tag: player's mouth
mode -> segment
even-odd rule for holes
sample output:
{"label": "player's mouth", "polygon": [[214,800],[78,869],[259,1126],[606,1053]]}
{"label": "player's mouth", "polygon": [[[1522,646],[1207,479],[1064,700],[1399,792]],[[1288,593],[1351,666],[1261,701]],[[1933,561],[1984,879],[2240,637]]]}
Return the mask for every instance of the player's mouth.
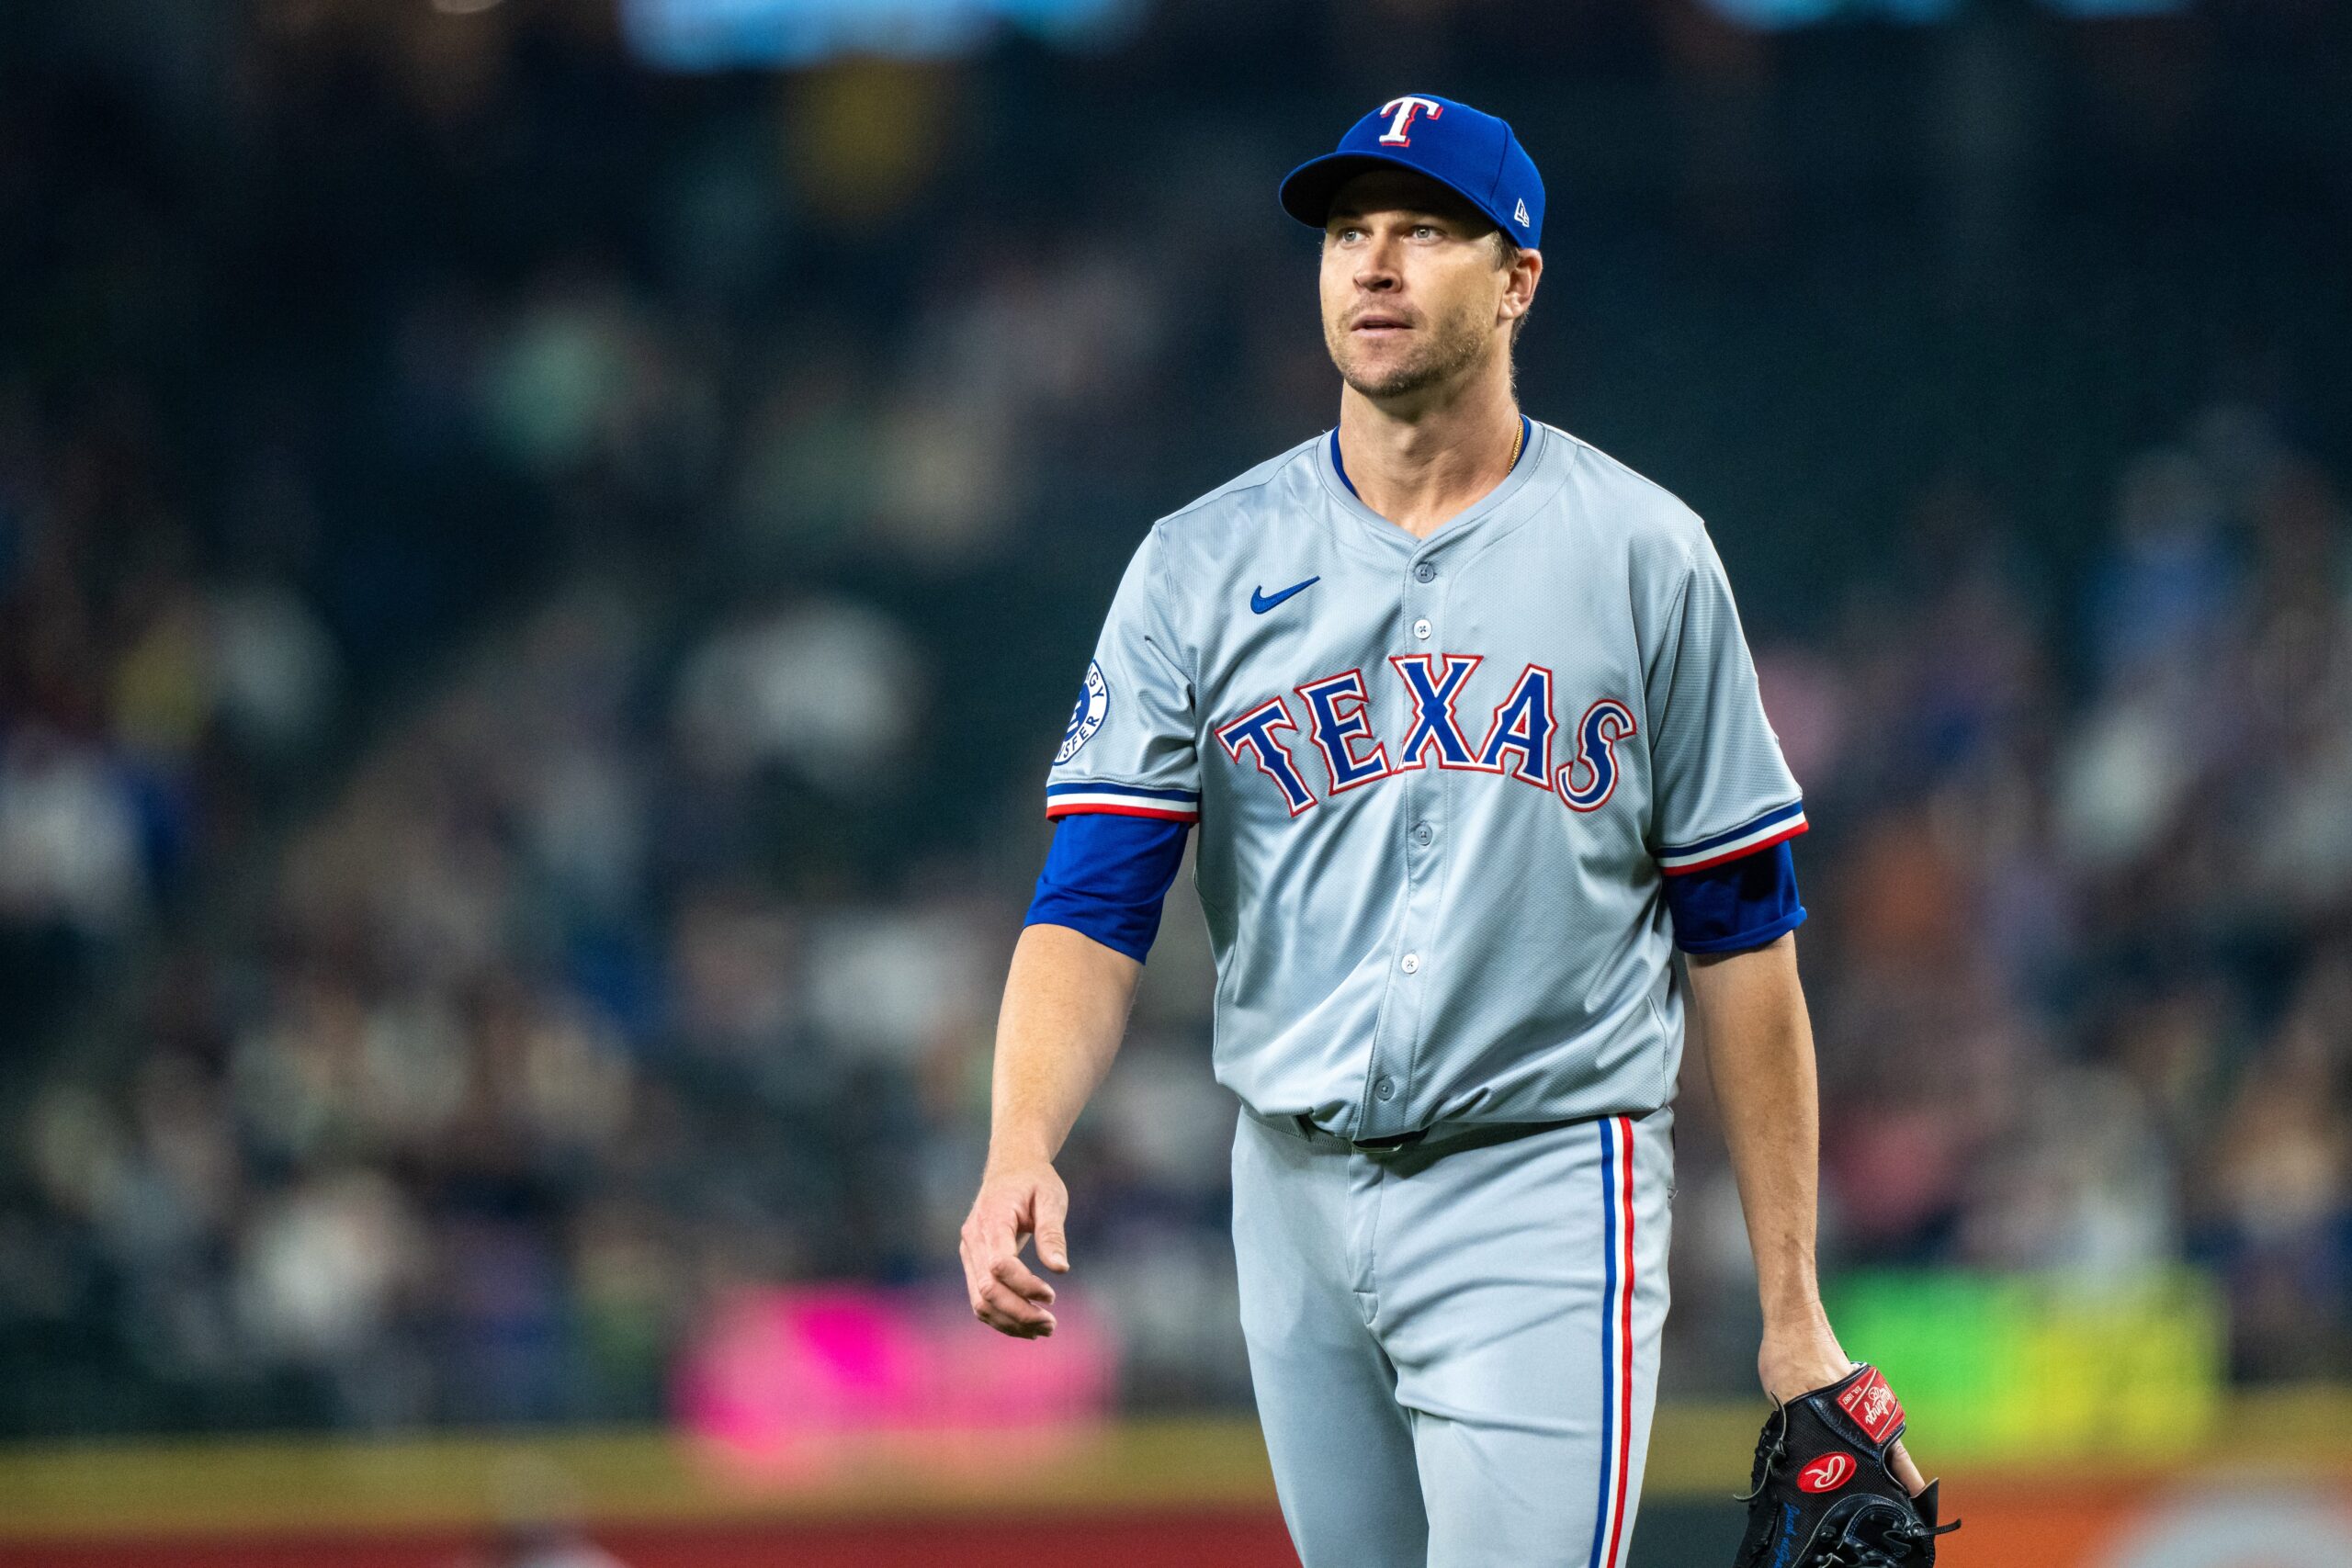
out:
{"label": "player's mouth", "polygon": [[1349,330],[1355,334],[1379,339],[1400,335],[1412,330],[1408,319],[1391,313],[1374,311],[1359,315]]}

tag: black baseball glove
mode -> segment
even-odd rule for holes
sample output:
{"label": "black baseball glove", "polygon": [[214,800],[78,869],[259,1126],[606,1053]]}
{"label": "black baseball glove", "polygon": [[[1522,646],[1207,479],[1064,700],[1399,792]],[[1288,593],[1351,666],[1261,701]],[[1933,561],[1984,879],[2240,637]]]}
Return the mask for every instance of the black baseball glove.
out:
{"label": "black baseball glove", "polygon": [[1913,1498],[1893,1472],[1888,1459],[1906,1423],[1902,1408],[1878,1371],[1864,1363],[1842,1381],[1777,1407],[1762,1429],[1747,1494],[1748,1523],[1734,1568],[1933,1568],[1936,1537],[1959,1529],[1959,1521],[1939,1527],[1937,1484]]}

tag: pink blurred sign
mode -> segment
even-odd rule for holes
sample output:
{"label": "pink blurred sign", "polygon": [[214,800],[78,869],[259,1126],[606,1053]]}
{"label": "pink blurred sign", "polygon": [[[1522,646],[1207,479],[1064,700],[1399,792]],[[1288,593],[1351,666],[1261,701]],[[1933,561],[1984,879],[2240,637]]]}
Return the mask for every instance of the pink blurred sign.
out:
{"label": "pink blurred sign", "polygon": [[745,1290],[722,1303],[681,1365],[674,1390],[684,1427],[738,1469],[788,1475],[831,1467],[854,1451],[871,1451],[873,1442],[843,1445],[844,1438],[911,1441],[932,1455],[952,1457],[959,1438],[986,1438],[998,1452],[1009,1437],[1049,1439],[1078,1435],[1105,1416],[1116,1387],[1114,1339],[1080,1297],[1063,1287],[1054,1305],[1057,1331],[1042,1342],[1011,1340],[978,1325],[959,1296],[842,1284]]}

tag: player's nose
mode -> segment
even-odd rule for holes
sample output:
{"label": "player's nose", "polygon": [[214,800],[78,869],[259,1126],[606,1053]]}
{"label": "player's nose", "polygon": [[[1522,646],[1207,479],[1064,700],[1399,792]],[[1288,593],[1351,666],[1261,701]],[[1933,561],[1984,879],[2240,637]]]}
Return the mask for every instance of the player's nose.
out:
{"label": "player's nose", "polygon": [[1401,277],[1397,265],[1395,241],[1385,236],[1375,238],[1363,247],[1357,260],[1355,280],[1360,288],[1382,291],[1392,290],[1400,285]]}

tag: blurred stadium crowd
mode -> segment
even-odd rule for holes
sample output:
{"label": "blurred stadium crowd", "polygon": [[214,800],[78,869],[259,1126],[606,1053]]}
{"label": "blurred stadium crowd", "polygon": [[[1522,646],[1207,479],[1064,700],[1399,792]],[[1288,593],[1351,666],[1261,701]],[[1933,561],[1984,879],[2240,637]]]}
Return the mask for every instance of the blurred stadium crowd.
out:
{"label": "blurred stadium crowd", "polygon": [[[1045,840],[1038,782],[1116,570],[1149,519],[1329,420],[1334,389],[1312,321],[1311,242],[1273,211],[1272,178],[1399,80],[1330,7],[1173,6],[1103,53],[1007,42],[956,64],[850,61],[783,77],[661,78],[630,62],[601,6],[278,4],[91,9],[0,21],[0,1432],[651,1417],[703,1306],[736,1282],[842,1278],[945,1288],[982,1144],[995,991]],[[1975,28],[1766,41],[1678,6],[1374,6],[1420,59],[1516,118],[1566,210],[1522,376],[1529,408],[1650,470],[1708,513],[1741,590],[1771,713],[1809,798],[1803,951],[1825,1067],[1828,1258],[2125,1276],[2187,1258],[2218,1271],[2241,1377],[2352,1376],[2352,558],[2341,253],[2352,160],[2299,141],[2297,64],[2346,40],[2341,16],[2290,4],[2086,29],[1991,6]],[[1224,1223],[1226,1100],[1206,1077],[1204,934],[1173,907],[1122,1064],[1069,1155],[1080,1283],[1115,1314],[1138,1406],[1245,1399]],[[1737,1201],[1696,1080],[1686,1096],[1670,1390],[1745,1393],[1754,1353]],[[1870,121],[1871,93],[1937,92],[1955,117],[1843,162],[1787,125]],[[1580,51],[1546,76],[1492,50],[1525,28]],[[2280,107],[2250,130],[2224,79]]]}

